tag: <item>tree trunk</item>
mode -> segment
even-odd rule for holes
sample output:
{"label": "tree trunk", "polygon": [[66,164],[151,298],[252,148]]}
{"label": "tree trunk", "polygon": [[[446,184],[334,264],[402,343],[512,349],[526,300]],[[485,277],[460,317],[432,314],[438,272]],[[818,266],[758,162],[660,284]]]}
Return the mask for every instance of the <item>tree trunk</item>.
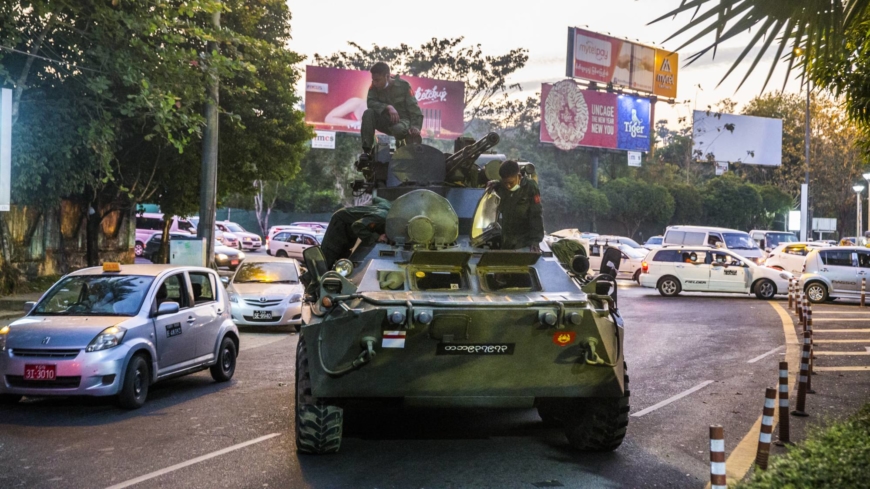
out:
{"label": "tree trunk", "polygon": [[99,266],[100,262],[99,251],[99,238],[101,219],[100,213],[95,211],[91,212],[92,207],[89,205],[85,212],[87,216],[86,237],[86,255],[88,267]]}
{"label": "tree trunk", "polygon": [[171,237],[170,231],[172,223],[172,218],[167,219],[164,215],[164,226],[159,250],[153,258],[153,263],[161,264],[165,264],[169,262],[169,245]]}

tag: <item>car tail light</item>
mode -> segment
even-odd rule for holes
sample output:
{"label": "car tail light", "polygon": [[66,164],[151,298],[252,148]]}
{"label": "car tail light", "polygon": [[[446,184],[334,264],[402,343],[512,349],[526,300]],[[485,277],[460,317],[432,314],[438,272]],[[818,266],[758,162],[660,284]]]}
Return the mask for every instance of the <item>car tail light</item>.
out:
{"label": "car tail light", "polygon": [[648,263],[645,261],[643,261],[641,265],[642,271],[644,273],[648,273]]}
{"label": "car tail light", "polygon": [[265,240],[265,246],[268,247],[269,245],[269,241],[270,241],[268,237]]}

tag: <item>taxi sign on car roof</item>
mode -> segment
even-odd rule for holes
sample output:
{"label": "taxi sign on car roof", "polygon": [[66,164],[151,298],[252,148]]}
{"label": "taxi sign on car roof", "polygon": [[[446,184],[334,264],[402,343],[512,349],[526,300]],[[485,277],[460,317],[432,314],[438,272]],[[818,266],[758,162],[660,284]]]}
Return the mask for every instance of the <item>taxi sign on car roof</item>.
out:
{"label": "taxi sign on car roof", "polygon": [[103,265],[103,271],[106,272],[120,272],[121,270],[120,263],[116,262],[104,262]]}

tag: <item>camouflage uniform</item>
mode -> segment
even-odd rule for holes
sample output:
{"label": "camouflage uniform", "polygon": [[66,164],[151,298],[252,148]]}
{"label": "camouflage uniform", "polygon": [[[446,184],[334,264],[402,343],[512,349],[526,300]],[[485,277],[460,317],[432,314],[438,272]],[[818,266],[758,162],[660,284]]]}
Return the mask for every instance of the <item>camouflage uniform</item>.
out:
{"label": "camouflage uniform", "polygon": [[331,269],[335,262],[339,259],[348,257],[358,238],[362,241],[364,247],[375,243],[381,234],[385,232],[386,217],[392,204],[384,199],[374,197],[371,205],[342,208],[333,214],[323,238],[321,248],[323,252],[327,268]]}
{"label": "camouflage uniform", "polygon": [[519,249],[539,245],[544,236],[541,199],[537,183],[529,178],[522,178],[519,189],[513,192],[508,189],[500,182],[495,185],[495,192],[500,198],[498,210],[499,220],[502,230],[502,249]]}
{"label": "camouflage uniform", "polygon": [[[418,129],[422,128],[423,116],[409,83],[401,79],[397,75],[389,79],[389,85],[383,89],[369,88],[367,100],[368,109],[364,112],[361,123],[362,146],[365,151],[373,149],[375,141],[375,130],[395,137],[397,142],[404,141],[409,134],[409,129],[413,127]],[[387,108],[390,104],[398,112],[400,120],[395,124],[391,123]]]}

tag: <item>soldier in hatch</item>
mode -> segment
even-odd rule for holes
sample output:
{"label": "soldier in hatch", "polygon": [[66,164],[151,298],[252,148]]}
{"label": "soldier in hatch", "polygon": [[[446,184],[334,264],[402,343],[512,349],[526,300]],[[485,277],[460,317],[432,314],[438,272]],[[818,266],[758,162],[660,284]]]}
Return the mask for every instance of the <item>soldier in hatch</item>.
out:
{"label": "soldier in hatch", "polygon": [[375,130],[395,137],[399,146],[409,142],[422,143],[421,130],[424,118],[409,84],[398,76],[390,77],[390,67],[385,63],[379,62],[374,64],[370,70],[372,77],[372,83],[368,93],[367,101],[368,109],[363,113],[361,125],[361,135],[364,154],[370,155],[375,145]]}
{"label": "soldier in hatch", "polygon": [[348,257],[357,240],[361,240],[363,246],[371,245],[376,242],[387,243],[385,232],[386,217],[390,209],[391,203],[385,199],[374,197],[370,205],[341,208],[333,214],[323,238],[321,247],[327,268],[331,269],[337,260]]}
{"label": "soldier in hatch", "polygon": [[544,233],[540,193],[536,182],[528,178],[522,178],[517,161],[508,160],[501,164],[499,171],[500,181],[492,182],[488,185],[500,198],[498,213],[501,229],[502,249],[518,250],[540,252],[540,243],[543,239]]}

